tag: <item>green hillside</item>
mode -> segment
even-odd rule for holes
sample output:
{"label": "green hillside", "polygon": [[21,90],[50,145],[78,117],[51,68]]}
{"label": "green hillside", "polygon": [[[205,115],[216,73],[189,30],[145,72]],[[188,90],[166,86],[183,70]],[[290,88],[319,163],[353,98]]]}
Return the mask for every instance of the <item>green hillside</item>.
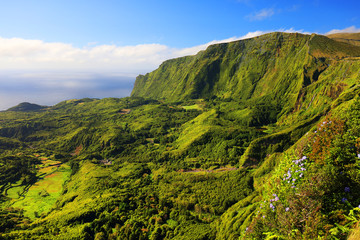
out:
{"label": "green hillside", "polygon": [[259,98],[289,103],[294,103],[302,88],[318,80],[320,74],[330,67],[335,67],[342,58],[360,57],[360,48],[335,41],[320,35],[310,35],[278,33],[270,33],[259,37],[228,43],[213,45],[194,56],[185,57],[166,61],[156,70],[144,76],[140,75],[136,80],[132,96],[148,97],[158,99],[165,99],[169,101],[177,101],[186,99],[207,98],[217,97],[227,99],[245,100]]}
{"label": "green hillside", "polygon": [[39,105],[26,102],[25,102],[18,104],[18,105],[8,109],[7,111],[13,111],[22,112],[39,111],[48,107],[44,106],[41,106]]}
{"label": "green hillside", "polygon": [[334,33],[336,34],[332,34],[326,35],[326,36],[333,39],[337,41],[344,42],[358,46],[360,46],[360,33]]}
{"label": "green hillside", "polygon": [[36,111],[15,110],[0,112],[0,239],[271,239],[360,239],[360,201],[360,47],[333,40],[325,36],[281,33],[272,33],[250,39],[214,45],[196,55],[166,61],[155,71],[138,77],[131,98],[73,99]]}

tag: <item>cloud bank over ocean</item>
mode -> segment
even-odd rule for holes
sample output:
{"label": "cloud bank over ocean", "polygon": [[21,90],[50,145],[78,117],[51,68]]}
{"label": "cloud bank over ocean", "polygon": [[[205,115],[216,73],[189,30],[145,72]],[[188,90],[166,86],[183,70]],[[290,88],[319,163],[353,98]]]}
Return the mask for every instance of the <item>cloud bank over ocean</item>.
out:
{"label": "cloud bank over ocean", "polygon": [[42,105],[53,105],[61,101],[69,99],[90,97],[91,98],[120,97],[129,96],[132,89],[135,77],[118,75],[109,73],[105,74],[76,72],[37,72],[25,73],[12,71],[4,72],[0,72],[0,110],[4,110],[21,102],[27,102],[36,103]]}

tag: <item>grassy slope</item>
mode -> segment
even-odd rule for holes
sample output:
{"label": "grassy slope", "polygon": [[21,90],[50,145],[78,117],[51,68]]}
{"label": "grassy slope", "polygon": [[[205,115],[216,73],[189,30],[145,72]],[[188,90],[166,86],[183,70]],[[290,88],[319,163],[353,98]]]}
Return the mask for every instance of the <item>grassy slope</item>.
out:
{"label": "grassy slope", "polygon": [[328,37],[333,39],[337,41],[344,42],[358,46],[360,46],[360,33],[338,33],[334,34],[326,35]]}
{"label": "grassy slope", "polygon": [[[262,164],[256,167],[256,171],[246,175],[248,179],[254,179],[255,191],[250,188],[245,195],[243,185],[236,191],[229,175],[221,180],[222,172],[209,174],[203,171],[198,173],[174,173],[185,165],[170,161],[167,165],[172,167],[162,172],[162,164],[156,165],[157,157],[153,157],[147,164],[150,168],[152,175],[152,183],[139,184],[145,180],[142,174],[137,174],[138,168],[143,169],[144,166],[128,162],[124,162],[116,166],[104,167],[94,164],[87,160],[80,163],[79,171],[73,176],[67,185],[64,194],[59,198],[55,209],[47,216],[34,222],[34,230],[16,232],[12,234],[24,234],[29,237],[41,235],[45,238],[51,238],[53,233],[45,231],[43,225],[56,230],[58,237],[68,238],[72,236],[86,236],[88,227],[93,228],[90,222],[101,218],[100,213],[106,209],[113,214],[117,213],[116,206],[122,201],[128,202],[130,200],[121,200],[128,193],[134,194],[131,186],[141,186],[137,191],[147,191],[159,196],[164,201],[171,201],[174,209],[190,209],[190,215],[200,219],[192,223],[173,217],[167,219],[171,226],[169,230],[180,235],[177,237],[189,238],[199,231],[204,232],[205,239],[212,235],[215,225],[219,226],[217,234],[219,239],[225,238],[230,239],[236,238],[250,222],[252,213],[255,209],[260,198],[259,193],[271,172],[281,159],[281,155],[275,153],[269,158],[265,158]],[[197,157],[191,159],[187,159],[189,149],[198,144],[209,145],[208,141],[204,141],[209,135],[203,138],[199,137],[205,134],[210,134],[208,128],[224,131],[226,125],[231,128],[231,121],[216,114],[216,109],[205,109],[203,113],[184,122],[176,130],[172,129],[168,133],[177,136],[176,140],[169,145],[182,150],[183,154],[180,158],[193,163],[201,163],[201,159]],[[121,115],[121,122],[128,118],[132,124],[134,117],[138,122],[130,128],[138,131],[143,128],[148,129],[153,124],[157,124],[159,115],[154,115],[154,110],[162,112],[172,108],[158,104],[151,104],[132,108],[132,115]],[[114,103],[110,105],[107,99],[99,101],[91,102],[69,108],[76,115],[84,109],[107,105],[106,111],[114,114],[118,114],[110,108],[123,108]],[[333,106],[341,107],[350,99],[347,95],[354,92],[354,87],[346,90],[336,99],[339,103]],[[295,126],[291,126],[290,130],[286,128],[282,131],[265,136],[270,140],[272,146],[277,142],[271,135],[294,133]],[[294,142],[305,133],[311,124],[299,122],[299,129],[306,129],[297,136],[292,136]],[[142,217],[143,213],[139,209],[129,211],[130,216]],[[318,85],[319,95],[325,94],[328,84]],[[65,115],[62,111],[46,113],[63,119]],[[108,113],[105,120],[107,126],[117,118],[111,117]],[[313,108],[302,109],[304,115],[313,115]],[[209,178],[213,179],[212,186],[214,193],[210,193],[206,184],[209,184]],[[160,154],[166,149],[153,144],[154,147],[144,151],[152,151],[161,148]],[[146,120],[146,111],[150,112],[153,120],[150,124]],[[212,201],[207,197],[212,194],[219,197],[221,201]],[[90,145],[82,151],[96,151],[97,147]],[[194,174],[194,178],[187,183],[183,181]],[[68,134],[80,134],[70,128]],[[131,222],[116,220],[123,224],[132,224]],[[215,154],[215,147],[209,150],[211,154]],[[358,75],[350,75],[348,82]],[[233,177],[243,172],[238,169]],[[109,206],[106,202],[114,202],[118,203]],[[244,156],[248,155],[252,148],[250,147]],[[251,146],[256,145],[259,140],[255,140]],[[235,199],[231,197],[232,192],[236,195]],[[101,132],[101,124],[96,124]],[[65,227],[71,223],[75,224],[71,227]],[[247,178],[242,177],[235,181],[239,181]],[[119,118],[117,125],[126,126],[120,123]],[[223,192],[229,186],[231,190]],[[38,204],[38,209],[45,207]],[[313,100],[314,104],[322,105]],[[263,150],[269,153],[273,150]],[[221,187],[215,185],[221,182]],[[31,199],[31,193],[26,197]],[[169,154],[175,153],[170,149]],[[147,124],[140,124],[143,120]],[[26,205],[26,198],[22,205]],[[225,101],[225,106],[230,106]],[[72,146],[77,146],[76,141]],[[224,106],[218,108],[224,110]],[[81,153],[78,157],[84,157]],[[161,214],[157,210],[155,214]],[[92,116],[91,112],[86,115]],[[53,225],[56,221],[57,227]],[[286,118],[291,119],[291,115]],[[79,128],[83,128],[80,123]],[[110,142],[113,137],[109,137]],[[296,112],[292,114],[300,114]]]}
{"label": "grassy slope", "polygon": [[271,33],[256,38],[221,44],[211,46],[194,56],[174,59],[165,62],[156,70],[144,76],[139,76],[133,89],[132,96],[138,96],[156,98],[163,98],[169,101],[174,101],[191,98],[207,98],[215,96],[219,97],[246,100],[250,98],[261,98],[265,101],[275,100],[290,107],[295,103],[301,88],[317,80],[319,74],[330,65],[337,65],[337,60],[346,56],[360,56],[360,49],[351,45],[334,41],[325,37],[317,35],[312,36],[299,34]]}
{"label": "grassy slope", "polygon": [[[304,120],[312,117],[321,112],[327,111],[330,103],[349,87],[353,87],[354,82],[358,76],[358,58],[360,54],[360,48],[349,44],[335,41],[324,36],[280,33],[272,33],[255,38],[211,46],[206,50],[199,53],[195,56],[173,59],[165,62],[156,70],[144,76],[139,76],[133,89],[132,96],[140,96],[177,101],[192,98],[217,98],[232,102],[226,107],[225,114],[232,115],[232,119],[242,123],[246,121],[251,125],[257,125],[256,120],[260,112],[264,113],[267,123],[275,122],[280,119],[279,123],[289,125],[299,120]],[[267,111],[273,111],[278,116],[267,116]],[[228,111],[231,105],[232,111]],[[325,88],[326,84],[331,85]],[[234,109],[235,104],[239,105]],[[312,111],[308,111],[310,106]]]}
{"label": "grassy slope", "polygon": [[61,195],[63,188],[64,183],[68,180],[71,172],[70,166],[65,164],[55,170],[51,170],[50,174],[45,176],[40,180],[28,189],[26,194],[24,197],[17,200],[10,206],[14,207],[21,208],[25,210],[25,215],[31,218],[35,218],[43,213],[47,214],[46,213],[53,208],[55,203]]}
{"label": "grassy slope", "polygon": [[[280,126],[289,126],[289,130],[282,130],[291,134],[295,129],[293,125],[298,121],[302,125],[301,120],[311,119],[314,117],[334,111],[338,108],[346,108],[348,101],[358,94],[359,64],[359,49],[342,43],[336,43],[328,38],[314,35],[304,48],[304,56],[301,56],[302,51],[298,50],[289,58],[289,62],[279,59],[279,66],[291,66],[290,70],[267,72],[264,84],[260,80],[256,87],[251,85],[251,71],[260,71],[252,75],[262,76],[261,58],[255,60],[260,66],[247,71],[246,65],[239,73],[244,75],[231,78],[231,64],[226,63],[224,67],[220,67],[216,77],[220,84],[214,83],[212,77],[208,78],[209,82],[212,86],[202,85],[203,91],[199,96],[204,97],[208,96],[206,91],[222,97],[239,96],[246,99],[252,91],[256,97],[266,95],[267,86],[276,93],[284,94],[288,98],[283,102],[296,111],[282,115],[278,122]],[[221,218],[222,225],[218,228],[218,239],[236,239],[250,222],[251,216],[256,208],[252,203],[256,199],[255,195],[243,200],[234,205]],[[256,182],[265,182],[269,174],[276,164],[280,162],[281,156],[272,154],[259,168]],[[226,53],[233,43],[211,47],[207,51],[209,61],[215,62],[224,56],[210,55],[212,50],[222,48]],[[290,83],[294,84],[299,79],[299,85],[290,86],[290,92],[286,84],[275,84],[278,79],[290,79]],[[251,146],[259,144],[256,139],[244,154],[243,158],[248,158],[252,151],[259,151],[259,149]],[[148,76],[142,77],[142,81],[151,85],[151,72]],[[133,92],[134,96],[147,88],[135,87]],[[236,112],[249,114],[249,109],[244,108]],[[241,79],[240,88],[236,82],[230,79]],[[265,138],[273,145],[274,143],[271,136]],[[165,97],[174,99],[174,93]],[[196,58],[200,58],[204,53],[199,53]],[[309,56],[306,57],[308,51],[315,59]],[[173,76],[170,81],[177,81]],[[298,59],[309,59],[302,62]],[[276,81],[268,81],[273,77]],[[239,41],[237,44],[247,44]],[[286,89],[286,92],[281,92],[281,89]],[[281,78],[282,71],[285,76]],[[143,79],[149,77],[147,82]],[[264,148],[262,151],[270,152]],[[270,65],[265,65],[267,70]],[[229,59],[236,61],[234,57]],[[172,60],[175,65],[179,64]],[[158,79],[163,76],[157,75]],[[215,56],[215,61],[211,59]],[[291,88],[295,90],[291,93]],[[238,94],[235,89],[239,89]],[[157,94],[155,90],[152,94]],[[234,112],[228,113],[234,115]]]}
{"label": "grassy slope", "polygon": [[[283,77],[274,76],[274,68],[290,66],[284,64],[287,60],[300,61],[294,57],[304,46],[309,37],[304,35],[290,35],[274,33],[256,38],[229,43],[210,46],[207,50],[199,53],[195,56],[170,60],[165,62],[155,71],[144,76],[140,76],[136,82],[132,95],[135,96],[146,96],[158,98],[163,98],[174,101],[189,98],[199,98],[210,97],[214,95],[227,98],[232,97],[243,99],[247,99],[260,92],[264,95],[273,87],[279,84],[277,82],[283,80]],[[271,78],[275,80],[271,80],[264,82],[265,78]],[[282,74],[285,74],[286,69],[284,69]]]}

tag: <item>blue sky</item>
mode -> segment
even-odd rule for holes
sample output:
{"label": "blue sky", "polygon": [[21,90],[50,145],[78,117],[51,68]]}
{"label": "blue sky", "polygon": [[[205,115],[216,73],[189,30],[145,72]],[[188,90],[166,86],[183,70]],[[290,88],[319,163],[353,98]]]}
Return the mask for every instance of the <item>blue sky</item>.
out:
{"label": "blue sky", "polygon": [[360,1],[310,0],[276,1],[254,0],[134,0],[128,1],[116,0],[13,0],[0,2],[0,86],[0,110],[22,101],[28,101],[50,105],[65,99],[85,97],[120,97],[129,95],[136,75],[145,73],[154,69],[163,61],[170,58],[193,54],[213,43],[235,40],[254,36],[272,31],[283,31],[324,34],[334,30],[356,32],[360,31]]}
{"label": "blue sky", "polygon": [[38,39],[47,42],[60,42],[69,43],[80,48],[90,43],[102,44],[133,45],[148,43],[158,43],[173,47],[190,47],[208,42],[217,39],[224,39],[235,36],[241,36],[257,30],[263,31],[292,28],[312,32],[325,33],[333,29],[341,29],[360,24],[360,2],[356,0],[351,1],[327,0],[282,0],[276,1],[260,0],[130,0],[40,0],[13,0],[9,1],[2,1],[0,11],[0,36],[9,38],[14,37],[19,37],[27,39]]}

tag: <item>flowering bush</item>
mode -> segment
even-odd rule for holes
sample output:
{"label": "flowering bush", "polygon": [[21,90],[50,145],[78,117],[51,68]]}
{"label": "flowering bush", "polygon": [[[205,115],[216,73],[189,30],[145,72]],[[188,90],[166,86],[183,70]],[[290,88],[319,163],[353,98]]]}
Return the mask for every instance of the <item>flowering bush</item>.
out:
{"label": "flowering bush", "polygon": [[[256,215],[244,234],[242,238],[249,239],[346,239],[350,233],[359,232],[357,236],[360,236],[360,129],[360,98],[350,104],[346,114],[339,114],[343,119],[328,116],[319,123],[314,130],[306,135],[308,139],[303,139],[300,144],[294,147],[294,151],[283,154],[277,167],[263,190],[263,200],[259,205]],[[356,226],[357,231],[350,231]]]}
{"label": "flowering bush", "polygon": [[326,164],[326,158],[329,154],[331,147],[332,143],[337,136],[341,135],[344,131],[344,121],[336,119],[333,119],[328,116],[319,124],[314,132],[313,137],[309,142],[311,150],[309,154],[309,158],[313,161],[319,164]]}
{"label": "flowering bush", "polygon": [[286,239],[311,239],[326,238],[345,239],[349,231],[350,221],[348,215],[356,205],[360,207],[360,100],[344,119],[336,119],[329,116],[317,125],[316,130],[309,134],[307,147],[301,150],[302,156],[295,158],[295,153],[285,156],[280,163],[263,195],[264,199],[259,208],[257,216],[250,226],[244,237],[255,239],[269,238]]}

